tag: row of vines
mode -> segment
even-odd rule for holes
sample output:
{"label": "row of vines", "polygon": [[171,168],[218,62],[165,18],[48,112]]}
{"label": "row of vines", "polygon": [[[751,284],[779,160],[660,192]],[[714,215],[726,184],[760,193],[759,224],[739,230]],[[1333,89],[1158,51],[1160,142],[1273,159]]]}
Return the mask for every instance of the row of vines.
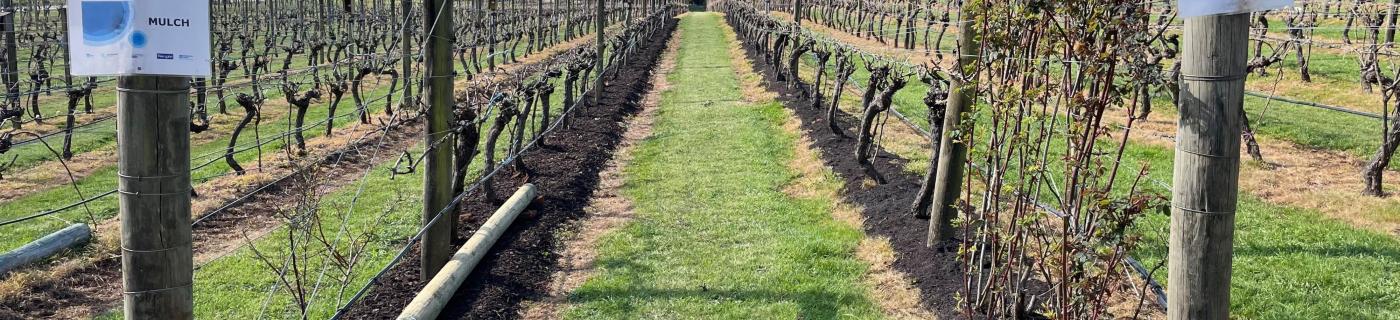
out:
{"label": "row of vines", "polygon": [[[432,219],[458,220],[456,206],[469,194],[494,190],[486,187],[506,165],[523,169],[525,151],[550,144],[542,137],[567,123],[600,78],[616,77],[644,38],[653,37],[677,8],[658,1],[606,1],[606,21],[597,21],[598,1],[481,0],[453,9],[453,80],[458,88],[449,138],[419,143],[427,106],[420,97],[424,92],[424,10],[418,2],[382,0],[307,1],[287,0],[229,1],[213,1],[213,77],[192,82],[193,177],[197,185],[218,189],[231,184],[235,190],[215,190],[216,206],[194,212],[197,257],[197,296],[230,296],[197,302],[196,314],[213,317],[323,318],[343,314],[421,239],[420,210],[406,200],[418,196],[395,187],[419,174],[424,149],[454,146],[453,204]],[[0,135],[1,177],[24,181],[27,169],[58,163],[65,167],[95,158],[112,160],[110,133],[116,128],[113,78],[49,79],[49,72],[66,75],[64,9],[58,0],[38,0],[14,6],[17,46],[9,46],[24,67],[9,73],[34,75],[28,80],[5,81],[11,92],[1,110],[6,129]],[[70,219],[102,224],[116,214],[114,192],[90,193],[108,177],[72,170],[53,189],[33,188],[35,194],[71,186],[75,193],[65,204],[6,217],[0,227],[27,231],[8,233],[6,244],[32,240]],[[118,272],[102,267],[111,248],[98,246],[74,259],[103,274]],[[248,210],[268,212],[276,228],[223,226],[245,222]],[[198,247],[200,237],[234,239],[232,247],[206,250]],[[335,169],[365,157],[377,162],[357,172]],[[66,309],[114,298],[104,293],[98,300],[51,301]],[[18,204],[31,200],[30,194],[17,194],[0,201]],[[43,317],[54,311],[29,309],[21,314]],[[600,31],[607,35],[601,52],[593,39]],[[379,195],[364,192],[371,184],[385,184]],[[240,210],[246,214],[224,217],[218,214]],[[67,99],[47,97],[64,92]]]}
{"label": "row of vines", "polygon": [[[922,93],[925,119],[906,119],[915,126],[926,126],[932,154],[922,187],[908,211],[908,218],[930,218],[938,170],[959,168],[939,167],[940,143],[967,143],[968,158],[951,165],[968,168],[957,202],[955,241],[936,245],[957,251],[965,279],[957,297],[961,314],[988,319],[1035,317],[1089,319],[1133,316],[1153,306],[1140,303],[1125,315],[1108,312],[1119,284],[1137,280],[1127,269],[1138,238],[1130,233],[1139,217],[1165,206],[1165,198],[1146,190],[1148,164],[1125,163],[1122,158],[1135,121],[1145,117],[1157,92],[1172,91],[1177,47],[1169,10],[1161,3],[1134,1],[870,1],[807,0],[794,12],[791,1],[774,8],[728,0],[721,6],[743,41],[763,56],[763,63],[775,69],[777,79],[796,89],[802,100],[815,101],[809,108],[821,108],[833,134],[850,135],[855,157],[871,180],[884,184],[884,174],[873,163],[890,117],[906,117],[891,105],[900,91]],[[853,134],[837,127],[842,94],[859,94]],[[809,23],[882,44],[883,50],[860,46],[804,26]],[[960,120],[947,111],[951,98],[975,101]],[[802,25],[768,10],[782,10],[802,17]],[[1145,289],[1128,294],[1141,301],[1152,293]],[[804,77],[801,68],[813,68],[812,77]],[[956,45],[973,34],[977,41]]]}
{"label": "row of vines", "polygon": [[[938,170],[968,170],[957,204],[956,236],[967,279],[959,297],[964,313],[992,318],[1033,315],[1069,318],[1095,318],[1138,315],[1144,304],[1130,314],[1109,315],[1119,285],[1144,277],[1136,302],[1160,289],[1150,279],[1162,266],[1141,266],[1129,254],[1139,245],[1138,221],[1152,211],[1166,211],[1168,200],[1156,190],[1171,190],[1169,183],[1148,177],[1150,165],[1125,161],[1130,135],[1162,129],[1142,129],[1154,117],[1170,121],[1181,98],[1182,21],[1172,1],[881,1],[803,0],[754,3],[727,1],[720,6],[748,45],[813,108],[823,108],[833,133],[850,135],[855,157],[873,182],[885,182],[873,162],[880,150],[884,124],[893,116],[928,134],[932,156],[922,189],[908,211],[917,218],[929,218]],[[1400,142],[1400,102],[1395,41],[1400,22],[1400,5],[1393,1],[1300,0],[1288,8],[1251,15],[1247,93],[1251,100],[1240,113],[1244,125],[1240,138],[1254,164],[1269,170],[1268,150],[1256,138],[1262,133],[1311,149],[1346,151],[1366,164],[1354,178],[1365,183],[1353,191],[1384,198],[1384,180]],[[858,111],[849,112],[859,124],[849,134],[836,126],[843,94],[859,94]],[[940,143],[963,142],[969,150],[968,159],[953,159],[955,168],[939,167]],[[903,109],[890,105],[909,92],[921,93],[924,106]],[[961,119],[950,117],[949,100],[976,99]]]}

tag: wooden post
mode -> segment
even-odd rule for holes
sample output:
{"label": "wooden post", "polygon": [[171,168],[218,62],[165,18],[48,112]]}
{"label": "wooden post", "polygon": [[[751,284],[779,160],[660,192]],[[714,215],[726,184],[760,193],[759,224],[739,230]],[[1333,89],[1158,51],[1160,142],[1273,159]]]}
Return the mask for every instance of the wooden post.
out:
{"label": "wooden post", "polygon": [[191,241],[190,126],[190,77],[124,76],[118,78],[118,110],[117,119],[119,198],[121,235],[124,315],[128,319],[193,319],[193,266]]}
{"label": "wooden post", "polygon": [[958,54],[959,74],[953,76],[950,85],[951,93],[943,125],[945,132],[942,136],[939,153],[939,159],[931,209],[929,233],[926,245],[932,247],[951,238],[955,232],[952,223],[958,212],[956,205],[960,196],[967,155],[967,147],[964,134],[959,131],[963,117],[975,102],[975,82],[964,82],[965,77],[971,81],[971,75],[961,75],[977,62],[979,46],[970,11],[964,10],[964,16],[959,28],[959,44]]}
{"label": "wooden post", "polygon": [[1176,143],[1169,257],[1169,271],[1168,318],[1173,319],[1228,319],[1233,236],[1238,188],[1241,122],[1247,57],[1249,14],[1235,14],[1190,18],[1185,21],[1180,113]]}
{"label": "wooden post", "polygon": [[793,0],[793,15],[794,21],[796,25],[801,26],[802,21],[805,17],[803,16],[804,10],[804,0]]}
{"label": "wooden post", "polygon": [[605,61],[604,56],[606,48],[605,35],[605,17],[606,13],[605,6],[605,0],[597,0],[596,15],[595,19],[596,29],[596,61],[597,79],[595,79],[594,94],[594,106],[601,105],[601,97],[604,86],[604,81],[603,77],[605,66]]}
{"label": "wooden post", "polygon": [[414,60],[413,53],[413,41],[414,30],[411,23],[412,15],[412,0],[401,0],[404,23],[402,28],[400,45],[402,65],[401,77],[404,83],[403,102],[404,108],[400,108],[401,112],[407,107],[418,106],[413,95],[413,76],[412,69]]}
{"label": "wooden post", "polygon": [[[0,18],[0,33],[3,33],[4,56],[4,63],[0,67],[0,78],[6,86],[5,96],[7,104],[13,108],[23,109],[19,106],[20,90],[18,71],[18,52],[17,38],[15,32],[15,17],[16,11],[13,4],[13,0],[0,0],[0,6],[2,10]],[[22,117],[16,117],[12,123],[12,128],[17,129],[21,128]]]}
{"label": "wooden post", "polygon": [[425,31],[429,31],[425,40],[427,44],[425,66],[427,71],[428,123],[425,142],[428,146],[425,157],[424,174],[424,202],[423,221],[426,231],[421,241],[421,266],[420,279],[426,281],[432,278],[448,260],[452,253],[450,248],[456,216],[455,212],[448,212],[429,225],[440,212],[447,208],[454,196],[452,189],[454,143],[448,139],[453,108],[453,85],[451,55],[453,32],[452,0],[424,0]]}

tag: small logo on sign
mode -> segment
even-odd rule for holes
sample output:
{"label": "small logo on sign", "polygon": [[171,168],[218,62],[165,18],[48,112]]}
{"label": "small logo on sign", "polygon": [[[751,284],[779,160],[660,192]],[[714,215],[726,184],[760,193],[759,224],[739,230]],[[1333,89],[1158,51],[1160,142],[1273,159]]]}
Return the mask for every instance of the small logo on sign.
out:
{"label": "small logo on sign", "polygon": [[173,54],[165,53],[157,53],[157,54],[156,58],[162,60],[171,60],[175,59]]}

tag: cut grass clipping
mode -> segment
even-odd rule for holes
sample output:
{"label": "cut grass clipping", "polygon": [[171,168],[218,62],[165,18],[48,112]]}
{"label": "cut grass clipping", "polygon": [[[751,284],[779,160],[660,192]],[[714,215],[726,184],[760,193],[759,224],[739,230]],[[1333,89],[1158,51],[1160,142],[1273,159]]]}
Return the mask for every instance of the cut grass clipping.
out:
{"label": "cut grass clipping", "polygon": [[636,221],[603,239],[599,249],[600,273],[571,295],[575,307],[566,313],[569,318],[617,319],[622,318],[722,318],[747,319],[757,315],[774,318],[881,318],[879,308],[869,299],[861,278],[867,267],[853,254],[862,232],[832,219],[829,199],[793,199],[780,190],[797,176],[786,165],[793,155],[796,137],[781,130],[785,115],[779,103],[741,104],[739,84],[729,60],[718,14],[690,14],[681,23],[682,40],[676,72],[668,77],[674,88],[664,93],[653,137],[637,148],[633,164],[624,170],[628,180],[623,192],[636,203]]}

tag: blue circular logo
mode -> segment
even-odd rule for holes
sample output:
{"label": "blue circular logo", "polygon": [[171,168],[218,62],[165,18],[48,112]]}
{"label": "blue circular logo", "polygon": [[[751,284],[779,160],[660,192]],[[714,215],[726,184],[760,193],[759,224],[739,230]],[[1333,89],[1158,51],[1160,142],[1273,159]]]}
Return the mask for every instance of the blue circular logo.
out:
{"label": "blue circular logo", "polygon": [[131,39],[131,43],[133,47],[138,48],[142,48],[146,46],[147,42],[147,37],[145,33],[140,31],[132,32]]}
{"label": "blue circular logo", "polygon": [[106,45],[118,41],[127,31],[132,29],[133,14],[130,2],[125,0],[115,1],[106,0],[100,1],[89,0],[81,2],[83,40],[90,45]]}

